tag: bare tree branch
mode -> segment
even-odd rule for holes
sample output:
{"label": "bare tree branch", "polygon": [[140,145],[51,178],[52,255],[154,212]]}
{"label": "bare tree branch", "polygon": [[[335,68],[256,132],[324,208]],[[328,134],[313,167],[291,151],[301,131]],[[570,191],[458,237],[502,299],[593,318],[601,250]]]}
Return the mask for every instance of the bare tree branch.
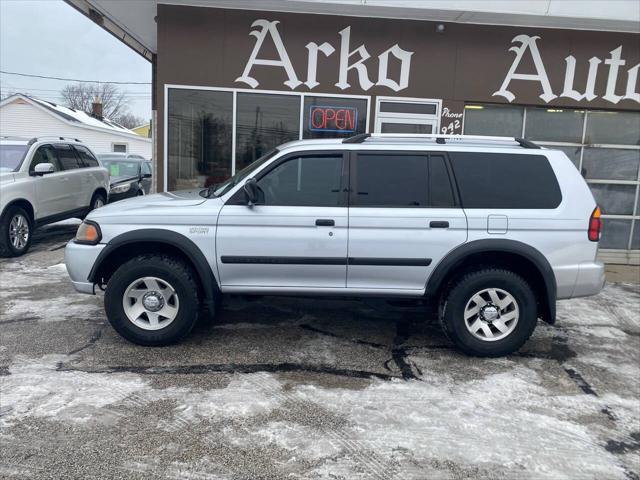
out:
{"label": "bare tree branch", "polygon": [[112,84],[87,84],[79,83],[66,85],[60,93],[65,102],[68,107],[83,111],[89,114],[92,114],[92,104],[96,98],[100,98],[103,106],[103,116],[114,120],[121,115],[128,112],[128,106],[125,93]]}

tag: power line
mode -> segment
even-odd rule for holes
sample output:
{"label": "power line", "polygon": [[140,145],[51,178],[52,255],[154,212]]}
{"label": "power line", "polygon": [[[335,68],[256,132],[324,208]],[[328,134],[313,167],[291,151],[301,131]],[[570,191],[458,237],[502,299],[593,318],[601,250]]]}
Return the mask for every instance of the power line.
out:
{"label": "power line", "polygon": [[111,81],[86,80],[48,76],[21,73],[17,72],[12,72],[0,70],[0,73],[5,74],[12,75],[35,78],[47,79],[65,81],[70,81],[82,83],[114,84],[129,85],[151,85],[151,82],[133,82]]}

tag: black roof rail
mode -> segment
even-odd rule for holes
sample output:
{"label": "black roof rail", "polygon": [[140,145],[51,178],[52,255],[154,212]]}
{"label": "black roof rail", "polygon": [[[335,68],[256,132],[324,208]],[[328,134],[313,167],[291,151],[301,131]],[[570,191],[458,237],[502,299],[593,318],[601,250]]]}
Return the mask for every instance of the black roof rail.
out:
{"label": "black roof rail", "polygon": [[363,134],[359,134],[343,139],[342,142],[344,144],[352,144],[363,143],[366,139],[370,137],[372,135],[369,133],[361,133]]}
{"label": "black roof rail", "polygon": [[521,147],[529,149],[541,149],[541,147],[533,142],[520,137],[514,137],[514,139]]}

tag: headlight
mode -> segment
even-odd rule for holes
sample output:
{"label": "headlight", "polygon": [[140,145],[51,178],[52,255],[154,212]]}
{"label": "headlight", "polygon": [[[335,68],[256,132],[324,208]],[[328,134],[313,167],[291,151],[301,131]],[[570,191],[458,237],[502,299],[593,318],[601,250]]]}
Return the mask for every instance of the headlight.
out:
{"label": "headlight", "polygon": [[85,220],[79,227],[75,238],[75,242],[80,244],[95,245],[99,243],[101,239],[101,231],[99,225],[95,222],[89,220]]}
{"label": "headlight", "polygon": [[130,190],[132,184],[130,183],[126,183],[128,184],[118,185],[110,188],[110,194],[117,194],[124,193]]}

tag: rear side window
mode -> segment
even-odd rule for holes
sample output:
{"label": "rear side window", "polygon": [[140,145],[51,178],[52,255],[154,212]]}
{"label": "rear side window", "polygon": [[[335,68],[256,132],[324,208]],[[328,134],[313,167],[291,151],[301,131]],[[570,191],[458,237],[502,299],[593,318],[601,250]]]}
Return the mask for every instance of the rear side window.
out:
{"label": "rear side window", "polygon": [[63,170],[68,170],[80,168],[82,166],[79,161],[75,152],[70,145],[57,145],[56,149],[61,166]]}
{"label": "rear side window", "polygon": [[378,207],[427,207],[429,202],[428,189],[428,155],[409,154],[377,153],[373,154],[359,153],[355,161],[355,181],[353,181],[351,204],[355,206]]}
{"label": "rear side window", "polygon": [[79,156],[85,167],[98,167],[99,165],[97,160],[89,150],[85,146],[77,145],[73,148],[75,148]]}
{"label": "rear side window", "polygon": [[546,157],[541,155],[532,155],[466,152],[449,152],[451,163],[458,185],[463,208],[516,209],[554,209],[560,204],[562,197],[556,177]]}
{"label": "rear side window", "polygon": [[429,158],[429,182],[430,206],[434,208],[449,208],[454,207],[454,198],[450,178],[443,155],[433,154]]}

